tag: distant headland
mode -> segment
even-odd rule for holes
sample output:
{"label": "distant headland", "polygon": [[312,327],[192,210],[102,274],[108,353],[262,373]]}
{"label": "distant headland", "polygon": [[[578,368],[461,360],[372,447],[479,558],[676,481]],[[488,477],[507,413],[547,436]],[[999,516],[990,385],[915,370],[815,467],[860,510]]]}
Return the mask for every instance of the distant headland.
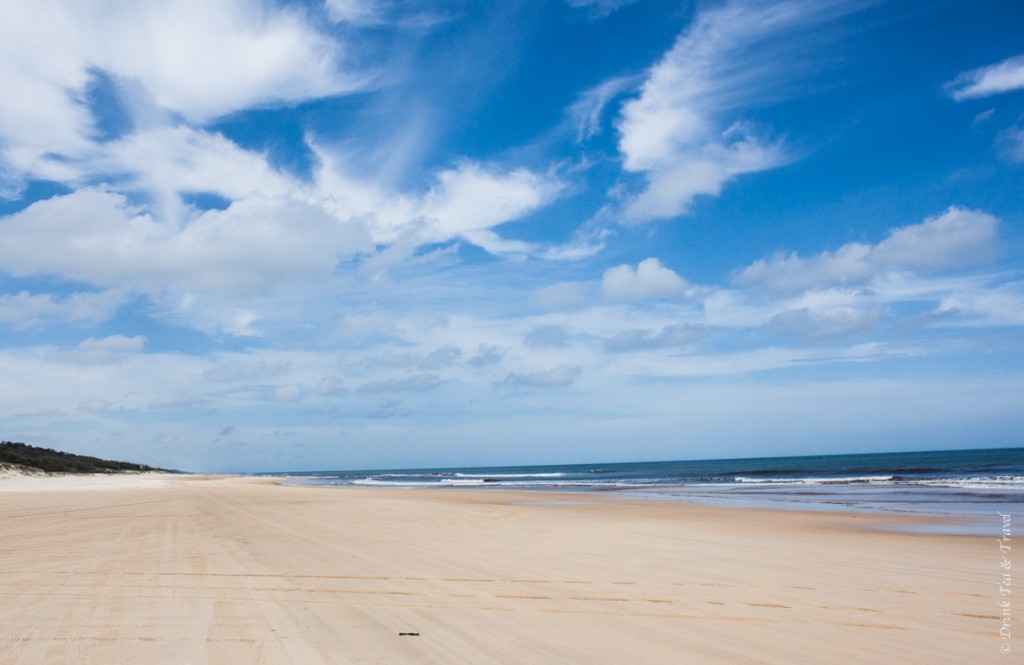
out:
{"label": "distant headland", "polygon": [[23,443],[5,441],[0,443],[0,471],[7,470],[28,473],[58,473],[81,474],[110,473],[176,472],[171,470],[163,469],[127,462],[106,460],[94,457],[74,454],[38,447]]}

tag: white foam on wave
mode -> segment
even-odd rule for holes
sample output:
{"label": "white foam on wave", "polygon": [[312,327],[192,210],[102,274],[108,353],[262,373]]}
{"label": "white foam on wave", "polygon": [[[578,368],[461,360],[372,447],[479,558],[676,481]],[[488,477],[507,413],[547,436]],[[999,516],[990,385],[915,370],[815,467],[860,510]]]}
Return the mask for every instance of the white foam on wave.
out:
{"label": "white foam on wave", "polygon": [[410,481],[397,481],[381,480],[370,477],[353,480],[351,484],[356,485],[381,486],[402,487],[419,487],[430,486],[438,484],[436,481],[424,481],[420,482]]}
{"label": "white foam on wave", "polygon": [[1024,476],[1003,476],[1001,477],[973,477],[929,479],[908,481],[908,484],[961,489],[1007,489],[1024,491]]}
{"label": "white foam on wave", "polygon": [[481,473],[454,473],[455,476],[461,478],[477,478],[481,479],[486,478],[552,478],[565,477],[567,473],[561,472],[556,472],[552,473],[523,473],[503,474]]}
{"label": "white foam on wave", "polygon": [[509,481],[493,480],[494,476],[485,477],[449,478],[441,478],[415,481],[411,480],[382,480],[378,477],[370,477],[362,478],[351,481],[352,485],[417,488],[430,487],[482,487],[529,488],[555,488],[578,487],[607,488],[643,487],[654,486],[656,484],[597,481],[569,480],[562,481],[554,480],[523,480]]}
{"label": "white foam on wave", "polygon": [[735,483],[756,484],[793,484],[797,485],[806,484],[844,484],[867,483],[886,483],[894,481],[894,475],[874,475],[872,476],[830,477],[777,478],[755,478],[740,476],[734,478]]}

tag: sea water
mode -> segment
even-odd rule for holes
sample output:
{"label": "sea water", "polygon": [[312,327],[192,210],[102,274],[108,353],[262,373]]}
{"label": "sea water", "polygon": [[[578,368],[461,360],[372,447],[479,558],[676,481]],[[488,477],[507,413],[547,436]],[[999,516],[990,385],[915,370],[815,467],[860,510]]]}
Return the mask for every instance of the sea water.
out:
{"label": "sea water", "polygon": [[[612,492],[645,498],[698,500],[723,505],[828,510],[883,511],[973,518],[996,516],[997,512],[1024,515],[1024,448],[775,457],[736,459],[500,467],[480,467],[291,473],[291,484],[415,488],[469,488],[591,492]],[[978,519],[960,522],[978,524]]]}

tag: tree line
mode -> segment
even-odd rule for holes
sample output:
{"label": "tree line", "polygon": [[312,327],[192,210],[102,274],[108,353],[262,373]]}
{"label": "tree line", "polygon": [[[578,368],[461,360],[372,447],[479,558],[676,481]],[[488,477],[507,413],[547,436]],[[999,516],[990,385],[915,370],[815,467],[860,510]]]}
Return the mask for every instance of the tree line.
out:
{"label": "tree line", "polygon": [[0,464],[9,464],[54,473],[105,473],[128,472],[168,471],[144,465],[120,461],[103,460],[99,458],[68,453],[46,448],[37,447],[23,443],[5,441],[0,443]]}

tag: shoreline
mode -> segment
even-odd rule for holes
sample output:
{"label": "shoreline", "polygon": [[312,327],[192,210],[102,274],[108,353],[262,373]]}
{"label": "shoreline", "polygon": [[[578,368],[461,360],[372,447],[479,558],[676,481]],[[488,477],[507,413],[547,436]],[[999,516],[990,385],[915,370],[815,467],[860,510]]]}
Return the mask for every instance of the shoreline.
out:
{"label": "shoreline", "polygon": [[902,522],[903,516],[722,508],[681,501],[644,501],[601,493],[514,491],[454,491],[299,487],[277,484],[285,477],[173,476],[113,488],[94,477],[67,491],[50,491],[51,484],[3,494],[0,513],[7,535],[0,549],[0,622],[11,627],[0,646],[0,663],[217,662],[312,663],[389,662],[439,663],[690,662],[946,663],[985,662],[999,657],[998,552],[990,538],[904,533],[877,528]]}
{"label": "shoreline", "polygon": [[569,503],[586,503],[595,497],[607,497],[612,500],[655,502],[678,502],[722,509],[829,515],[833,516],[864,515],[879,517],[879,522],[892,522],[878,526],[884,530],[894,530],[910,533],[972,537],[988,537],[991,524],[997,524],[996,512],[949,513],[925,509],[905,510],[878,507],[868,504],[849,505],[838,503],[780,500],[767,493],[757,496],[747,495],[741,498],[706,494],[695,488],[675,488],[670,486],[644,489],[540,489],[490,488],[483,486],[394,487],[390,488],[348,485],[323,485],[292,482],[296,476],[250,476],[272,479],[280,486],[330,490],[373,491],[378,490],[399,492],[513,494],[524,497],[521,503],[553,505]]}
{"label": "shoreline", "polygon": [[843,520],[849,516],[861,516],[851,523],[873,522],[878,531],[893,531],[909,534],[967,537],[987,537],[996,532],[997,515],[965,514],[950,514],[924,511],[897,511],[858,506],[840,506],[783,502],[773,503],[767,498],[736,502],[680,492],[656,492],[636,490],[530,489],[472,487],[398,487],[394,488],[320,485],[292,483],[298,476],[235,474],[192,474],[157,472],[96,474],[7,472],[0,475],[0,495],[6,492],[66,492],[104,490],[151,489],[163,487],[176,481],[236,480],[240,482],[296,488],[373,493],[379,492],[419,495],[430,497],[450,493],[492,495],[514,498],[517,505],[576,505],[622,501],[629,502],[680,503],[729,511],[754,511],[824,515],[830,520]]}

